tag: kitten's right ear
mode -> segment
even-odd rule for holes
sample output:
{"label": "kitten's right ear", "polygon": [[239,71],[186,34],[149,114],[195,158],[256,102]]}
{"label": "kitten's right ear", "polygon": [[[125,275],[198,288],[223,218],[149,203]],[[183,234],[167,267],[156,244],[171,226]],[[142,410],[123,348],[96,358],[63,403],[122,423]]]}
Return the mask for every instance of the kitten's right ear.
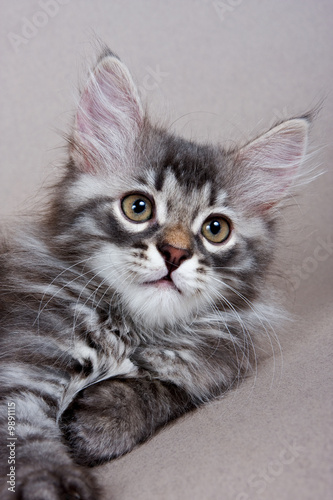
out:
{"label": "kitten's right ear", "polygon": [[101,59],[90,75],[87,83],[82,93],[75,120],[73,135],[71,141],[71,154],[75,164],[83,172],[96,173],[124,168],[128,156],[133,148],[134,144],[144,120],[144,115],[137,89],[127,68],[116,56],[109,52]]}

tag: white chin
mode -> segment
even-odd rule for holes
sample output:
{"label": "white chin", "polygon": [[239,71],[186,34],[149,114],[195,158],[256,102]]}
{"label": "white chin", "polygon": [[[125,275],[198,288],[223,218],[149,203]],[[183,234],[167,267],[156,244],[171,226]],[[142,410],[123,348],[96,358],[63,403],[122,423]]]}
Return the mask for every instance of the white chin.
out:
{"label": "white chin", "polygon": [[194,297],[184,296],[171,282],[158,282],[160,283],[142,284],[144,285],[130,284],[122,294],[126,301],[126,305],[133,319],[137,319],[148,327],[157,327],[170,326],[181,321],[187,321],[197,308],[197,303]]}

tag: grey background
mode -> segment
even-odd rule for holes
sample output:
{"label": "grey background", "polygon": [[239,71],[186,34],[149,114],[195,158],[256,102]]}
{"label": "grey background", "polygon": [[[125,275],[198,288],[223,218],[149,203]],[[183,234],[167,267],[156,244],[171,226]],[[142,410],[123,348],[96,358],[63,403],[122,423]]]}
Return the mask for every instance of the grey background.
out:
{"label": "grey background", "polygon": [[12,223],[45,198],[43,188],[57,176],[56,166],[64,160],[64,142],[59,131],[67,131],[75,108],[76,89],[94,55],[94,34],[101,38],[126,62],[149,105],[153,116],[160,116],[185,137],[216,140],[229,144],[236,140],[244,141],[269,127],[277,120],[300,114],[324,100],[322,109],[312,129],[311,140],[312,162],[325,173],[305,188],[286,213],[277,268],[283,272],[283,278],[274,277],[294,318],[278,333],[284,356],[274,342],[275,363],[269,348],[267,359],[258,369],[257,376],[247,380],[235,391],[165,429],[150,441],[127,456],[95,470],[105,488],[105,499],[226,500],[269,499],[332,499],[333,425],[332,385],[333,211],[332,197],[333,65],[332,50],[333,2],[328,0],[227,0],[216,2],[208,0],[96,0],[0,1],[1,63],[0,220]]}

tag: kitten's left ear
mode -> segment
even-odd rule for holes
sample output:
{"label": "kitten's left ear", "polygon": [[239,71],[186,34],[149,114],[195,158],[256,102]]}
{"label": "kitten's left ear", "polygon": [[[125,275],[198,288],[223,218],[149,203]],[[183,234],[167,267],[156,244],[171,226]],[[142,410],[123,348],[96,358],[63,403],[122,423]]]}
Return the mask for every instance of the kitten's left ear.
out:
{"label": "kitten's left ear", "polygon": [[244,203],[251,208],[256,208],[262,212],[274,206],[285,196],[288,189],[295,181],[300,174],[300,168],[305,156],[308,139],[309,122],[307,118],[292,119],[282,123],[240,149],[237,156],[237,162],[240,166],[239,173],[241,177],[238,187],[238,193],[242,198]]}
{"label": "kitten's left ear", "polygon": [[87,83],[82,93],[75,120],[71,152],[75,163],[80,170],[91,173],[125,168],[128,161],[128,157],[138,135],[144,119],[144,115],[137,89],[127,68],[115,55],[108,51],[106,55],[102,57],[95,68],[91,73]]}

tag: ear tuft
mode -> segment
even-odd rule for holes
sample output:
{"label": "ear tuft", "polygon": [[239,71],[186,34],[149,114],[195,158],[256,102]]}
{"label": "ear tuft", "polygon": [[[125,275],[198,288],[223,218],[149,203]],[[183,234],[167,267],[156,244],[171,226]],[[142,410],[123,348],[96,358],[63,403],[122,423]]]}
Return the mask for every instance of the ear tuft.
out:
{"label": "ear tuft", "polygon": [[74,161],[78,168],[86,172],[95,173],[116,168],[125,163],[125,159],[133,146],[138,135],[143,122],[143,111],[137,89],[127,68],[113,53],[104,51],[103,57],[99,61],[97,65],[90,75],[87,83],[82,93],[75,120],[72,144],[72,154]]}

